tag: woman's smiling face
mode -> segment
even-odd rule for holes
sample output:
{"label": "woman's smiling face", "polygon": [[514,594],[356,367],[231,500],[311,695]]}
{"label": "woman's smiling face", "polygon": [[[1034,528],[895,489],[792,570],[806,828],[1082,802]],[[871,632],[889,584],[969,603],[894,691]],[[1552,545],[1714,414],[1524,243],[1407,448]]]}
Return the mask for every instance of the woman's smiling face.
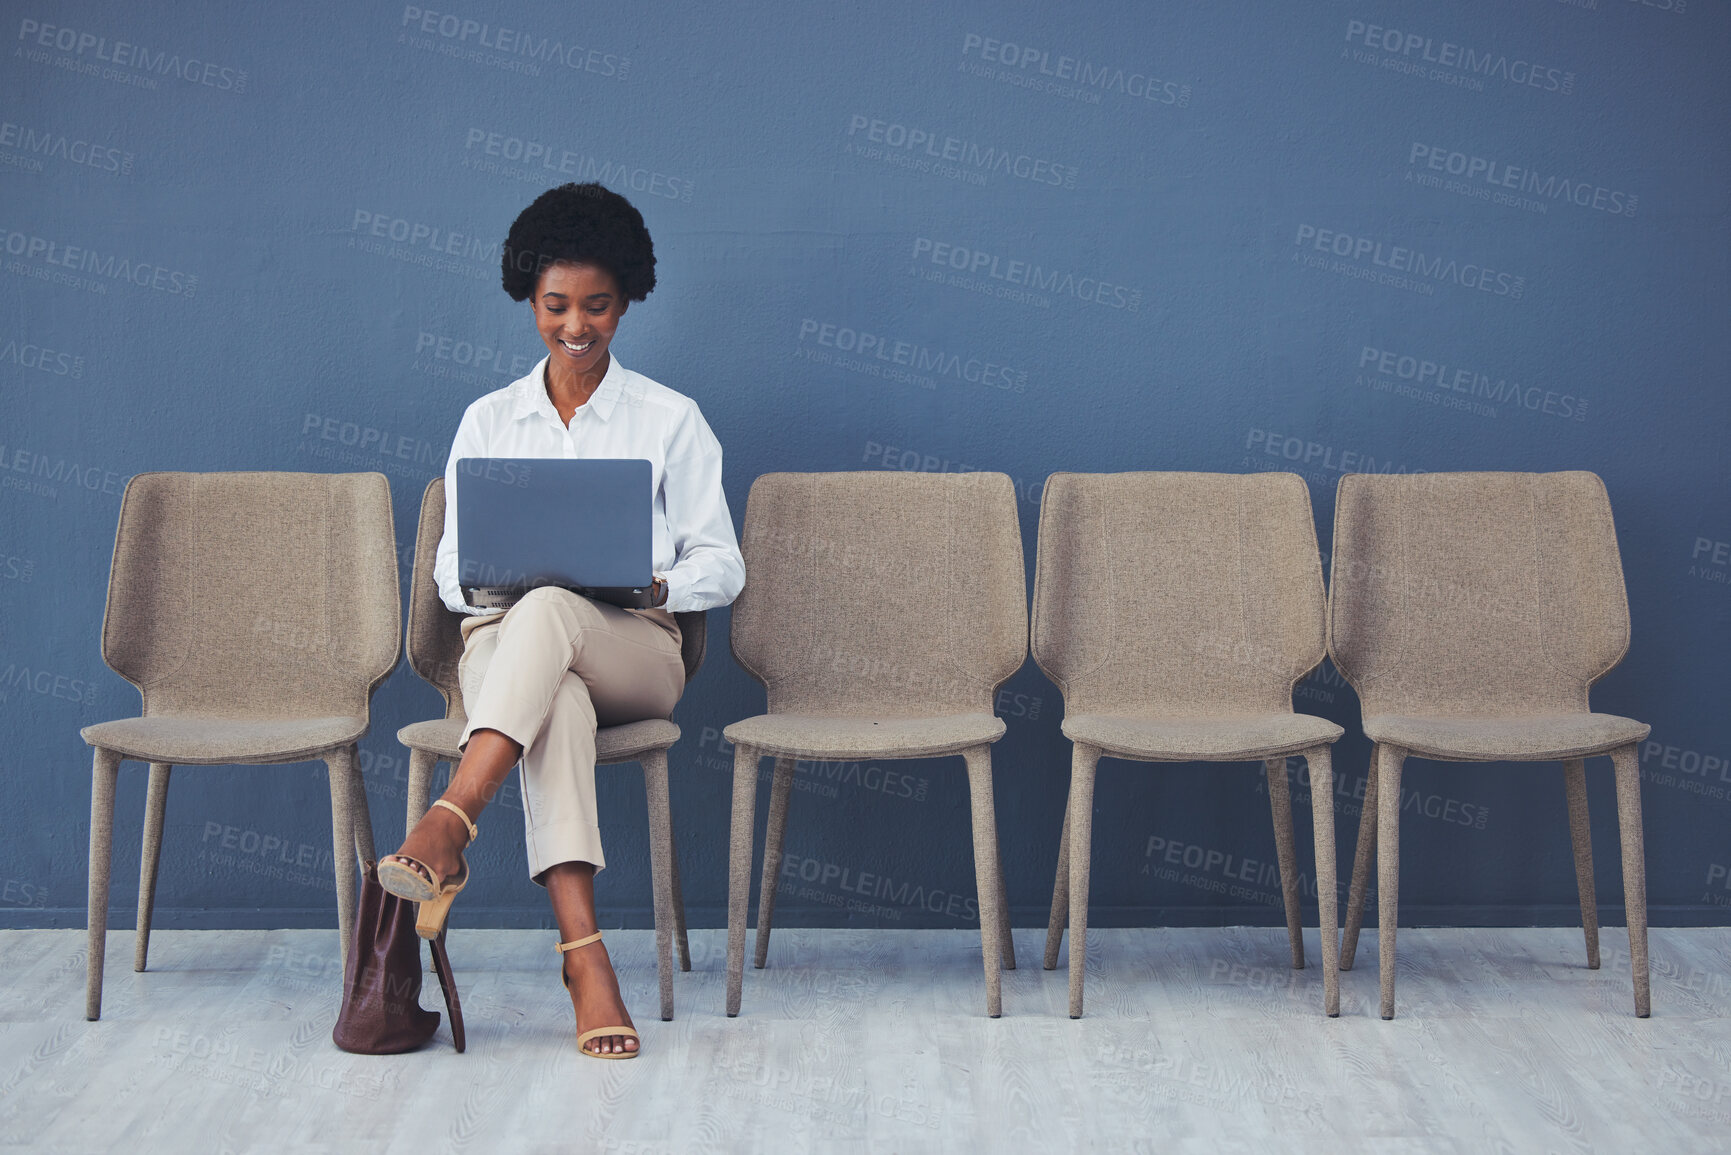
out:
{"label": "woman's smiling face", "polygon": [[547,268],[539,278],[532,301],[537,330],[550,352],[549,375],[565,378],[598,378],[607,370],[609,345],[628,304],[621,292],[616,278],[600,266],[559,262]]}

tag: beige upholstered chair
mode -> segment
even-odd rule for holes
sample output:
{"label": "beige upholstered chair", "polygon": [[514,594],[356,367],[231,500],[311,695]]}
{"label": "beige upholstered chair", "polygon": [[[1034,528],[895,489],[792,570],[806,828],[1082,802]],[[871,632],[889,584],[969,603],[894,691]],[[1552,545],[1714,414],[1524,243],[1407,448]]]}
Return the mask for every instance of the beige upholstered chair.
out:
{"label": "beige upholstered chair", "polygon": [[755,480],[748,501],[742,546],[748,578],[732,614],[731,641],[736,660],[767,689],[767,713],[737,722],[723,731],[736,748],[731,835],[727,1015],[736,1015],[740,1007],[758,762],[762,755],[776,758],[760,897],[756,966],[765,962],[796,759],[921,758],[960,754],[967,765],[989,1016],[1001,1014],[999,964],[1015,967],[995,829],[990,749],[1006,728],[993,712],[996,690],[1023,664],[1027,646],[1025,582],[1015,494],[1009,478],[1001,474],[853,473],[768,473]]}
{"label": "beige upholstered chair", "polygon": [[1292,712],[1292,690],[1324,656],[1324,590],[1308,490],[1297,475],[1139,472],[1118,474],[1053,474],[1043,490],[1032,628],[1032,655],[1065,696],[1064,734],[1074,742],[1071,779],[1044,962],[1054,968],[1067,916],[1070,924],[1069,1014],[1082,1015],[1094,778],[1101,756],[1144,762],[1259,761],[1265,765],[1293,968],[1305,965],[1286,757],[1303,755],[1310,767],[1326,1014],[1338,1015],[1337,914],[1330,746],[1344,731],[1325,719]]}
{"label": "beige upholstered chair", "polygon": [[1341,966],[1350,969],[1356,947],[1370,857],[1378,853],[1381,1016],[1393,1018],[1401,774],[1407,755],[1441,761],[1562,761],[1589,969],[1600,963],[1583,759],[1609,753],[1615,767],[1636,1014],[1647,1017],[1650,1005],[1637,744],[1651,728],[1632,719],[1590,712],[1588,688],[1622,659],[1629,642],[1628,610],[1611,510],[1601,479],[1589,472],[1554,473],[1451,473],[1410,476],[1350,475],[1341,478],[1337,497],[1330,607],[1330,655],[1362,700],[1364,732],[1375,744],[1358,837]]}
{"label": "beige upholstered chair", "polygon": [[87,1018],[100,1017],[116,780],[123,758],[150,763],[139,892],[135,969],[145,969],[171,766],[265,764],[323,760],[329,769],[340,948],[345,957],[356,900],[356,855],[372,857],[371,833],[355,745],[369,726],[369,697],[396,665],[401,629],[389,483],[382,474],[222,473],[137,474],[126,487],[120,514],[102,634],[103,660],[142,692],[142,716],[87,726],[81,735],[95,749],[90,834]]}
{"label": "beige upholstered chair", "polygon": [[[459,631],[461,617],[443,605],[433,573],[437,549],[444,527],[446,500],[443,477],[432,480],[424,492],[418,529],[406,643],[411,668],[439,691],[446,704],[445,717],[403,726],[397,737],[411,751],[405,827],[412,827],[428,808],[435,766],[442,761],[455,765],[462,755],[457,745],[466,722],[457,670],[464,646]],[[689,947],[669,805],[667,750],[680,739],[680,728],[670,720],[654,719],[596,730],[597,765],[640,762],[644,773],[650,825],[651,865],[662,1019],[673,1018],[673,991],[670,964],[671,942],[676,939],[681,970],[690,971]],[[703,661],[706,639],[706,614],[699,612],[675,614],[681,630],[683,660],[688,684]]]}

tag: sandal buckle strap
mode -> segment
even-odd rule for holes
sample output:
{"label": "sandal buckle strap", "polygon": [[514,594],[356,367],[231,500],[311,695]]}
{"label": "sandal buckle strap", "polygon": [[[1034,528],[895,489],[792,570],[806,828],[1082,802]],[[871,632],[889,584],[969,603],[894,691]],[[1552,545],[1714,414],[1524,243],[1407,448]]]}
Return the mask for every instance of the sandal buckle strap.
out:
{"label": "sandal buckle strap", "polygon": [[470,843],[474,842],[478,836],[478,828],[465,811],[456,805],[440,797],[431,804],[435,807],[441,807],[457,815],[463,822],[468,829]]}
{"label": "sandal buckle strap", "polygon": [[598,931],[593,934],[584,938],[567,942],[556,942],[556,950],[561,954],[590,944],[599,940],[603,937],[602,932]]}

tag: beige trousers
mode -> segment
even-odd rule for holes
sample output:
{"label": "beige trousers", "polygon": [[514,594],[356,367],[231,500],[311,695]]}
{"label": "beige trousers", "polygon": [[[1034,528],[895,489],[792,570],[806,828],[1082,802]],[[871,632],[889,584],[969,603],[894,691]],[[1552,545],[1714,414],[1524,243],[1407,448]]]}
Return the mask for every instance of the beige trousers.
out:
{"label": "beige trousers", "polygon": [[525,748],[520,765],[529,871],[536,883],[550,866],[569,861],[593,863],[598,871],[605,866],[598,826],[595,784],[595,736],[597,727],[670,716],[685,685],[678,625],[666,610],[626,611],[555,587],[535,588],[502,616],[470,618],[463,623],[465,649],[458,669],[468,717],[462,744],[478,729],[498,730]]}

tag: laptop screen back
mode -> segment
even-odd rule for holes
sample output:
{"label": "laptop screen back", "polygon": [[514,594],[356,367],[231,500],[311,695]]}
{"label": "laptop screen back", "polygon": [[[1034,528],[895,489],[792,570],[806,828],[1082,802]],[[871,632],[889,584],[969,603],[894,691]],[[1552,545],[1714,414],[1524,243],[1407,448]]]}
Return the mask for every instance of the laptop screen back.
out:
{"label": "laptop screen back", "polygon": [[484,587],[525,589],[546,585],[585,589],[649,586],[653,564],[651,465],[644,459],[466,458],[457,461],[459,583],[463,588]]}

